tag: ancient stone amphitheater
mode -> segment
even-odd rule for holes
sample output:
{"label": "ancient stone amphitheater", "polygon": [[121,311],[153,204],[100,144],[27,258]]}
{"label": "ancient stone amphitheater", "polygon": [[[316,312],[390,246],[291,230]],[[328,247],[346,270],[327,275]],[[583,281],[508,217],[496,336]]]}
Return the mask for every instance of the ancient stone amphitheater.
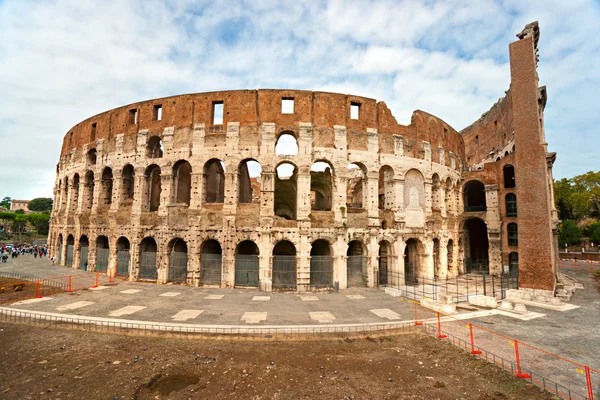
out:
{"label": "ancient stone amphitheater", "polygon": [[182,95],[140,102],[100,113],[74,126],[65,136],[56,174],[55,201],[49,238],[51,251],[63,265],[159,283],[180,282],[190,285],[253,286],[265,290],[306,290],[334,287],[400,285],[476,271],[498,274],[518,270],[521,286],[553,291],[555,269],[551,172],[553,154],[547,154],[543,134],[544,87],[538,87],[536,67],[538,25],[524,29],[521,40],[511,44],[511,89],[483,117],[460,133],[439,118],[422,111],[415,111],[408,126],[398,124],[385,103],[359,96],[295,90],[239,90]]}

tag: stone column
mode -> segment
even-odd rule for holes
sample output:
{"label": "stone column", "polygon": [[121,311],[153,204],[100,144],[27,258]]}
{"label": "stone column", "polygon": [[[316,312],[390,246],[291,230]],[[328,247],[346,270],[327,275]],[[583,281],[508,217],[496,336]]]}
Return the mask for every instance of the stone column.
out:
{"label": "stone column", "polygon": [[204,175],[202,169],[198,172],[191,172],[191,188],[190,209],[200,209],[202,204],[203,188],[203,179]]}
{"label": "stone column", "polygon": [[122,174],[122,170],[113,170],[112,194],[111,205],[110,209],[114,211],[118,210],[121,204],[122,194],[123,189]]}
{"label": "stone column", "polygon": [[160,179],[161,183],[160,204],[158,210],[158,214],[161,216],[168,216],[168,205],[171,203],[173,187],[173,175],[170,171],[166,173],[161,170],[161,174]]}
{"label": "stone column", "polygon": [[438,264],[439,270],[437,271],[437,275],[439,279],[446,279],[448,275],[449,269],[448,263],[448,259],[447,238],[440,238],[439,255],[439,260]]}
{"label": "stone column", "polygon": [[333,269],[333,278],[334,282],[338,282],[339,289],[347,289],[347,254],[348,246],[346,236],[345,234],[346,230],[344,229],[338,229],[337,234],[337,240],[334,245]]}
{"label": "stone column", "polygon": [[367,184],[365,185],[367,188],[367,204],[363,204],[363,208],[367,209],[368,225],[370,227],[375,227],[379,228],[379,219],[378,196],[378,185],[379,175],[378,171],[368,171],[366,175]]}
{"label": "stone column", "polygon": [[272,292],[272,265],[273,261],[272,252],[272,247],[270,241],[270,236],[269,232],[262,232],[260,240],[257,244],[259,248],[259,287],[261,291],[266,292]]}
{"label": "stone column", "polygon": [[368,254],[368,262],[367,287],[378,287],[379,257],[379,245],[377,239],[377,229],[373,229],[369,231],[369,236],[367,248]]}
{"label": "stone column", "polygon": [[300,235],[300,242],[297,249],[298,258],[297,263],[297,292],[307,292],[310,288],[310,253],[311,245],[308,239],[308,232],[302,232]]}

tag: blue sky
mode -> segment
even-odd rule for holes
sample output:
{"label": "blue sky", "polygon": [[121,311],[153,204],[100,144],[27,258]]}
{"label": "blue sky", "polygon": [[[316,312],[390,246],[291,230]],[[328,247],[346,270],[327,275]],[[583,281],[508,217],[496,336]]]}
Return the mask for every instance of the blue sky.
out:
{"label": "blue sky", "polygon": [[50,1],[0,0],[0,169],[0,197],[27,198],[51,196],[63,135],[76,123],[99,112],[137,101],[176,94],[231,89],[283,88],[332,91],[360,95],[385,101],[399,123],[408,124],[413,110],[421,109],[440,117],[460,131],[492,106],[509,87],[508,45],[528,22],[538,20],[541,28],[539,73],[541,85],[547,85],[546,136],[550,151],[556,151],[555,179],[600,169],[595,155],[600,145],[600,100],[600,4],[597,0],[495,1],[480,0],[464,1],[345,1],[191,1],[129,0],[107,1],[63,0]]}

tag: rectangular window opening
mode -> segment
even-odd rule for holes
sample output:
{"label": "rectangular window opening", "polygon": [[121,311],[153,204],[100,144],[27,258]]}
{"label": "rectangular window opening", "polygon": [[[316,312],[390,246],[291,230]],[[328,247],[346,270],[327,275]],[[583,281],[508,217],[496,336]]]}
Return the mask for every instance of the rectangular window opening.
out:
{"label": "rectangular window opening", "polygon": [[217,102],[213,102],[213,119],[212,124],[215,125],[222,125],[223,123],[223,118],[224,102],[222,101],[215,101]]}
{"label": "rectangular window opening", "polygon": [[162,120],[162,105],[154,105],[154,119],[155,121],[159,121]]}
{"label": "rectangular window opening", "polygon": [[284,114],[294,114],[294,98],[290,97],[284,97],[282,98],[281,109],[281,113]]}
{"label": "rectangular window opening", "polygon": [[93,123],[91,126],[91,133],[90,137],[91,141],[95,141],[96,136],[97,124],[98,123]]}
{"label": "rectangular window opening", "polygon": [[352,102],[351,104],[350,111],[350,118],[356,120],[358,120],[360,116],[360,108],[361,104],[359,103]]}
{"label": "rectangular window opening", "polygon": [[129,111],[129,124],[137,124],[138,120],[138,114],[137,109],[132,109],[130,110]]}

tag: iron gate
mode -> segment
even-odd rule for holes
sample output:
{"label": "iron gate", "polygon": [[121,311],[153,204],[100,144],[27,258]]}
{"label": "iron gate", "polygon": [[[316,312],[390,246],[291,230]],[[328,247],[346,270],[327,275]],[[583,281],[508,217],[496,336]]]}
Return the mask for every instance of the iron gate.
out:
{"label": "iron gate", "polygon": [[73,266],[74,249],[74,245],[67,245],[66,265],[66,266],[71,267]]}
{"label": "iron gate", "polygon": [[129,275],[130,250],[118,250],[117,255],[117,268],[116,275],[128,277]]}
{"label": "iron gate", "polygon": [[222,258],[222,254],[201,254],[200,261],[200,284],[217,285],[221,285]]}
{"label": "iron gate", "polygon": [[95,271],[98,272],[106,272],[108,267],[109,254],[110,250],[107,248],[97,248],[96,257],[96,267]]}
{"label": "iron gate", "polygon": [[296,289],[297,283],[296,284],[297,274],[297,260],[296,256],[277,255],[273,256],[272,281],[272,287],[275,289]]}
{"label": "iron gate", "polygon": [[378,278],[379,285],[387,285],[388,283],[388,260],[387,256],[379,256],[379,280]]}
{"label": "iron gate", "polygon": [[258,287],[259,283],[259,259],[258,255],[236,255],[235,260],[235,285],[239,286]]}
{"label": "iron gate", "polygon": [[415,264],[412,260],[406,259],[405,260],[405,285],[414,285],[418,283],[415,268]]}
{"label": "iron gate", "polygon": [[87,270],[88,261],[89,247],[87,246],[81,246],[80,251],[80,257],[79,268],[85,270]]}
{"label": "iron gate", "polygon": [[168,280],[171,282],[187,282],[187,267],[188,259],[187,252],[178,252],[172,251],[169,256],[169,261]]}
{"label": "iron gate", "polygon": [[158,273],[156,264],[157,258],[157,252],[141,252],[139,278],[146,280],[158,280]]}
{"label": "iron gate", "polygon": [[364,256],[347,256],[347,287],[365,287],[367,283],[365,273],[367,262],[367,258]]}
{"label": "iron gate", "polygon": [[311,256],[310,261],[310,284],[311,288],[326,288],[333,287],[333,258],[330,256]]}

